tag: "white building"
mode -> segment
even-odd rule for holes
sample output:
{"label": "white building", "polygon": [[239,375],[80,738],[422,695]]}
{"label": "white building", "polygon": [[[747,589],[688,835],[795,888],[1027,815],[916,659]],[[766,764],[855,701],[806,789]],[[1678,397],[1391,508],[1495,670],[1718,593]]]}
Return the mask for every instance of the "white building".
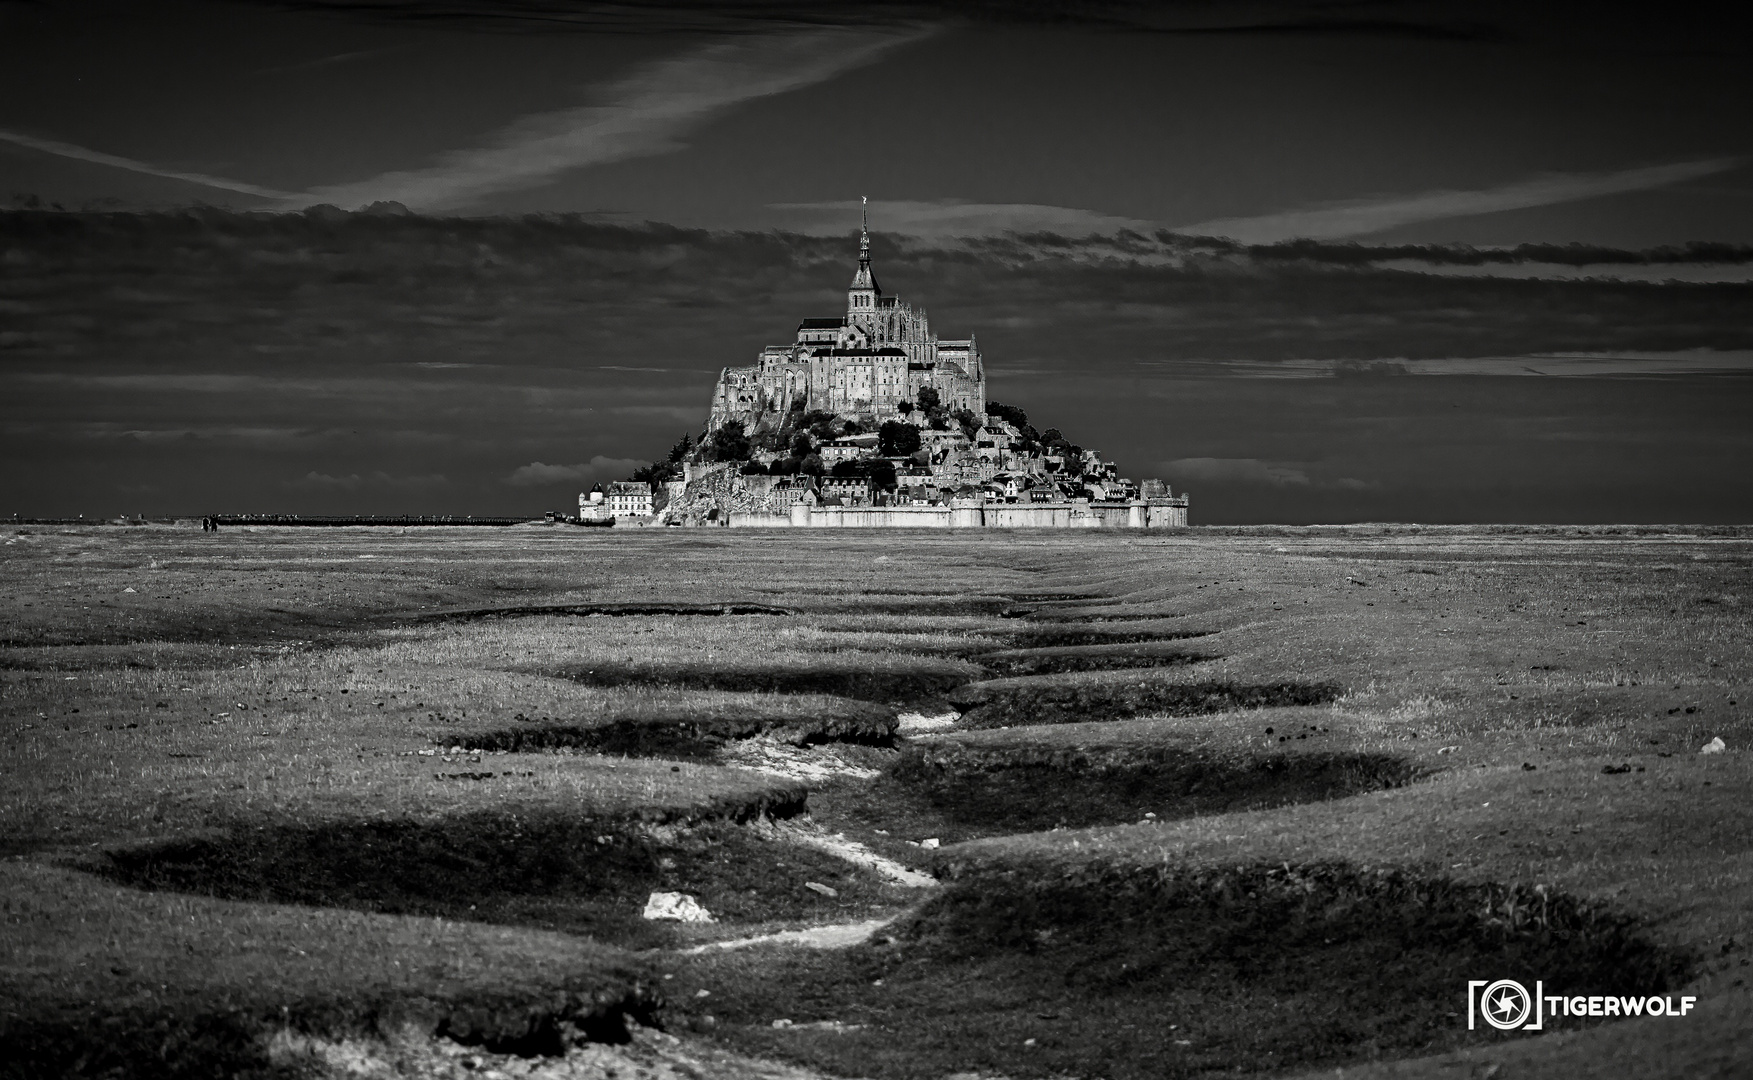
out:
{"label": "white building", "polygon": [[652,516],[655,512],[653,492],[650,485],[643,482],[623,481],[610,484],[607,497],[610,512],[615,518]]}

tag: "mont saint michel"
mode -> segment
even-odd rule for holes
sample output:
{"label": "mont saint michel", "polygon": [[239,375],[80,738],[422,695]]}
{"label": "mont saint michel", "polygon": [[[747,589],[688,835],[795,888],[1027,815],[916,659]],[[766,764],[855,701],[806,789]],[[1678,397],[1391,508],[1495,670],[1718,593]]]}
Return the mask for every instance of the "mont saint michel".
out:
{"label": "mont saint michel", "polygon": [[601,523],[619,520],[746,527],[1179,527],[1187,525],[1188,500],[1159,479],[1131,480],[1097,451],[1074,443],[1056,428],[1036,429],[1022,409],[987,400],[987,367],[974,337],[941,340],[931,329],[927,312],[883,291],[872,264],[868,218],[861,229],[857,263],[840,316],[802,318],[790,342],[765,345],[752,365],[723,368],[713,390],[709,419],[700,439],[679,442],[667,459],[640,470],[632,479],[580,494],[580,520]]}

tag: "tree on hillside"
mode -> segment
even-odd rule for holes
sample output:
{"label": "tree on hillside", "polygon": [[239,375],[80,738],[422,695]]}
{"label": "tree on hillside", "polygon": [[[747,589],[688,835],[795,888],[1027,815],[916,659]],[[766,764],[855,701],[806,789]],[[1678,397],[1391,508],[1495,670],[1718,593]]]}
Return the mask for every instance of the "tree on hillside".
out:
{"label": "tree on hillside", "polygon": [[968,439],[972,440],[983,425],[982,420],[973,411],[966,409],[960,409],[953,412],[952,417],[960,427],[963,433]]}
{"label": "tree on hillside", "polygon": [[1021,408],[1010,406],[994,401],[988,401],[986,405],[986,413],[1003,421],[1009,423],[1020,432],[1028,428],[1028,421],[1026,413]]}
{"label": "tree on hillside", "polygon": [[801,458],[807,457],[816,451],[816,441],[806,432],[800,431],[792,436],[789,448],[791,455]]}
{"label": "tree on hillside", "polygon": [[869,474],[874,489],[883,490],[893,490],[897,485],[897,474],[893,464],[885,460],[877,459],[871,462]]}
{"label": "tree on hillside", "polygon": [[630,479],[634,481],[656,486],[679,476],[679,470],[666,461],[653,463],[639,467],[632,472]]}
{"label": "tree on hillside", "polygon": [[987,412],[989,416],[995,416],[1013,426],[1023,438],[1024,442],[1031,445],[1038,444],[1042,438],[1039,432],[1029,424],[1026,414],[1022,409],[995,402],[987,402]]}
{"label": "tree on hillside", "polygon": [[710,461],[717,462],[739,461],[749,458],[751,447],[742,422],[732,420],[712,432],[707,442],[707,456]]}
{"label": "tree on hillside", "polygon": [[904,457],[919,451],[921,444],[920,430],[913,424],[890,420],[882,424],[879,430],[879,453],[885,456],[896,457]]}
{"label": "tree on hillside", "polygon": [[918,407],[924,412],[928,413],[941,406],[941,396],[935,388],[929,387],[921,387],[917,394]]}
{"label": "tree on hillside", "polygon": [[693,448],[693,443],[691,437],[685,433],[682,437],[670,450],[667,456],[667,462],[673,465],[678,465],[684,461]]}

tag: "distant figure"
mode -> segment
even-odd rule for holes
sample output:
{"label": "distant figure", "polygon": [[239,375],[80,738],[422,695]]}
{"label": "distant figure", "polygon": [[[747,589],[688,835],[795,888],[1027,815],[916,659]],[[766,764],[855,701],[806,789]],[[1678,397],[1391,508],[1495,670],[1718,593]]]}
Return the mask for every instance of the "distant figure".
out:
{"label": "distant figure", "polygon": [[217,532],[219,528],[217,516],[207,516],[202,519],[203,531]]}

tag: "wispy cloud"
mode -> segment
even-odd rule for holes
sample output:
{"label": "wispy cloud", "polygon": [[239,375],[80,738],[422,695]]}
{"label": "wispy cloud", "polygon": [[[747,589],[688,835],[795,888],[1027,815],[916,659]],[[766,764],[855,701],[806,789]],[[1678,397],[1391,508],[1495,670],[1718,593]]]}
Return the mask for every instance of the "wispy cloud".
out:
{"label": "wispy cloud", "polygon": [[454,209],[496,192],[535,187],[569,170],[669,152],[681,148],[683,134],[712,117],[741,104],[820,83],[870,62],[897,45],[921,39],[930,31],[835,30],[763,36],[713,44],[681,56],[646,66],[602,91],[599,103],[529,116],[498,133],[484,146],[447,152],[426,168],[394,171],[360,181],[317,188],[286,200],[288,208],[329,202],[349,209],[376,201],[395,201],[419,210]]}
{"label": "wispy cloud", "polygon": [[1298,238],[1327,239],[1364,235],[1419,222],[1557,204],[1608,195],[1658,188],[1735,169],[1745,162],[1739,158],[1715,158],[1597,173],[1554,173],[1482,190],[1436,190],[1408,196],[1392,196],[1323,204],[1259,216],[1217,219],[1174,227],[1177,233],[1227,237],[1247,243],[1263,244]]}
{"label": "wispy cloud", "polygon": [[328,55],[301,62],[258,69],[253,73],[258,75],[285,73],[325,68],[379,56],[403,50],[408,46],[388,46],[380,48],[350,51]]}
{"label": "wispy cloud", "polygon": [[0,130],[0,141],[61,157],[199,185],[264,198],[282,200],[297,198],[296,194],[218,176],[163,168],[150,163],[106,153],[69,143],[36,137],[12,131]]}
{"label": "wispy cloud", "polygon": [[[1122,230],[1154,230],[1162,227],[1160,223],[1073,207],[1020,203],[978,203],[944,199],[877,201],[870,202],[871,223],[882,231],[932,239],[997,236],[1007,233],[1049,232],[1069,236],[1109,234]],[[769,204],[768,209],[780,212],[785,228],[808,235],[842,235],[857,221],[862,206],[857,199],[836,201]]]}
{"label": "wispy cloud", "polygon": [[396,476],[380,471],[363,476],[356,473],[340,477],[313,471],[286,486],[310,489],[353,491],[372,488],[412,490],[423,490],[446,486],[451,482],[442,474]]}
{"label": "wispy cloud", "polygon": [[574,465],[548,464],[538,461],[521,466],[503,480],[511,486],[530,487],[570,482],[597,482],[614,477],[627,475],[645,463],[635,459],[610,458],[599,454],[588,462]]}
{"label": "wispy cloud", "polygon": [[1289,463],[1273,462],[1252,458],[1230,458],[1197,457],[1171,460],[1160,463],[1160,469],[1174,479],[1197,482],[1264,484],[1278,487],[1307,486],[1311,483],[1306,471]]}
{"label": "wispy cloud", "polygon": [[[389,200],[423,211],[456,209],[493,193],[538,186],[569,170],[670,152],[683,147],[682,137],[690,130],[739,105],[821,83],[876,60],[889,49],[930,36],[933,30],[914,27],[903,29],[835,29],[745,37],[700,48],[682,56],[651,64],[602,90],[595,104],[527,116],[494,135],[483,146],[446,152],[428,167],[387,172],[368,179],[291,192],[208,174],[171,169],[65,142],[0,129],[0,141],[61,157],[273,200],[286,210],[327,203],[350,209]],[[370,51],[326,58],[318,63],[349,61],[374,54]]]}
{"label": "wispy cloud", "polygon": [[1364,481],[1353,477],[1311,477],[1307,466],[1301,463],[1271,461],[1253,458],[1229,458],[1198,457],[1159,462],[1159,470],[1174,482],[1210,484],[1221,486],[1242,485],[1265,486],[1282,489],[1311,489],[1349,491],[1363,491],[1379,487],[1378,483]]}

